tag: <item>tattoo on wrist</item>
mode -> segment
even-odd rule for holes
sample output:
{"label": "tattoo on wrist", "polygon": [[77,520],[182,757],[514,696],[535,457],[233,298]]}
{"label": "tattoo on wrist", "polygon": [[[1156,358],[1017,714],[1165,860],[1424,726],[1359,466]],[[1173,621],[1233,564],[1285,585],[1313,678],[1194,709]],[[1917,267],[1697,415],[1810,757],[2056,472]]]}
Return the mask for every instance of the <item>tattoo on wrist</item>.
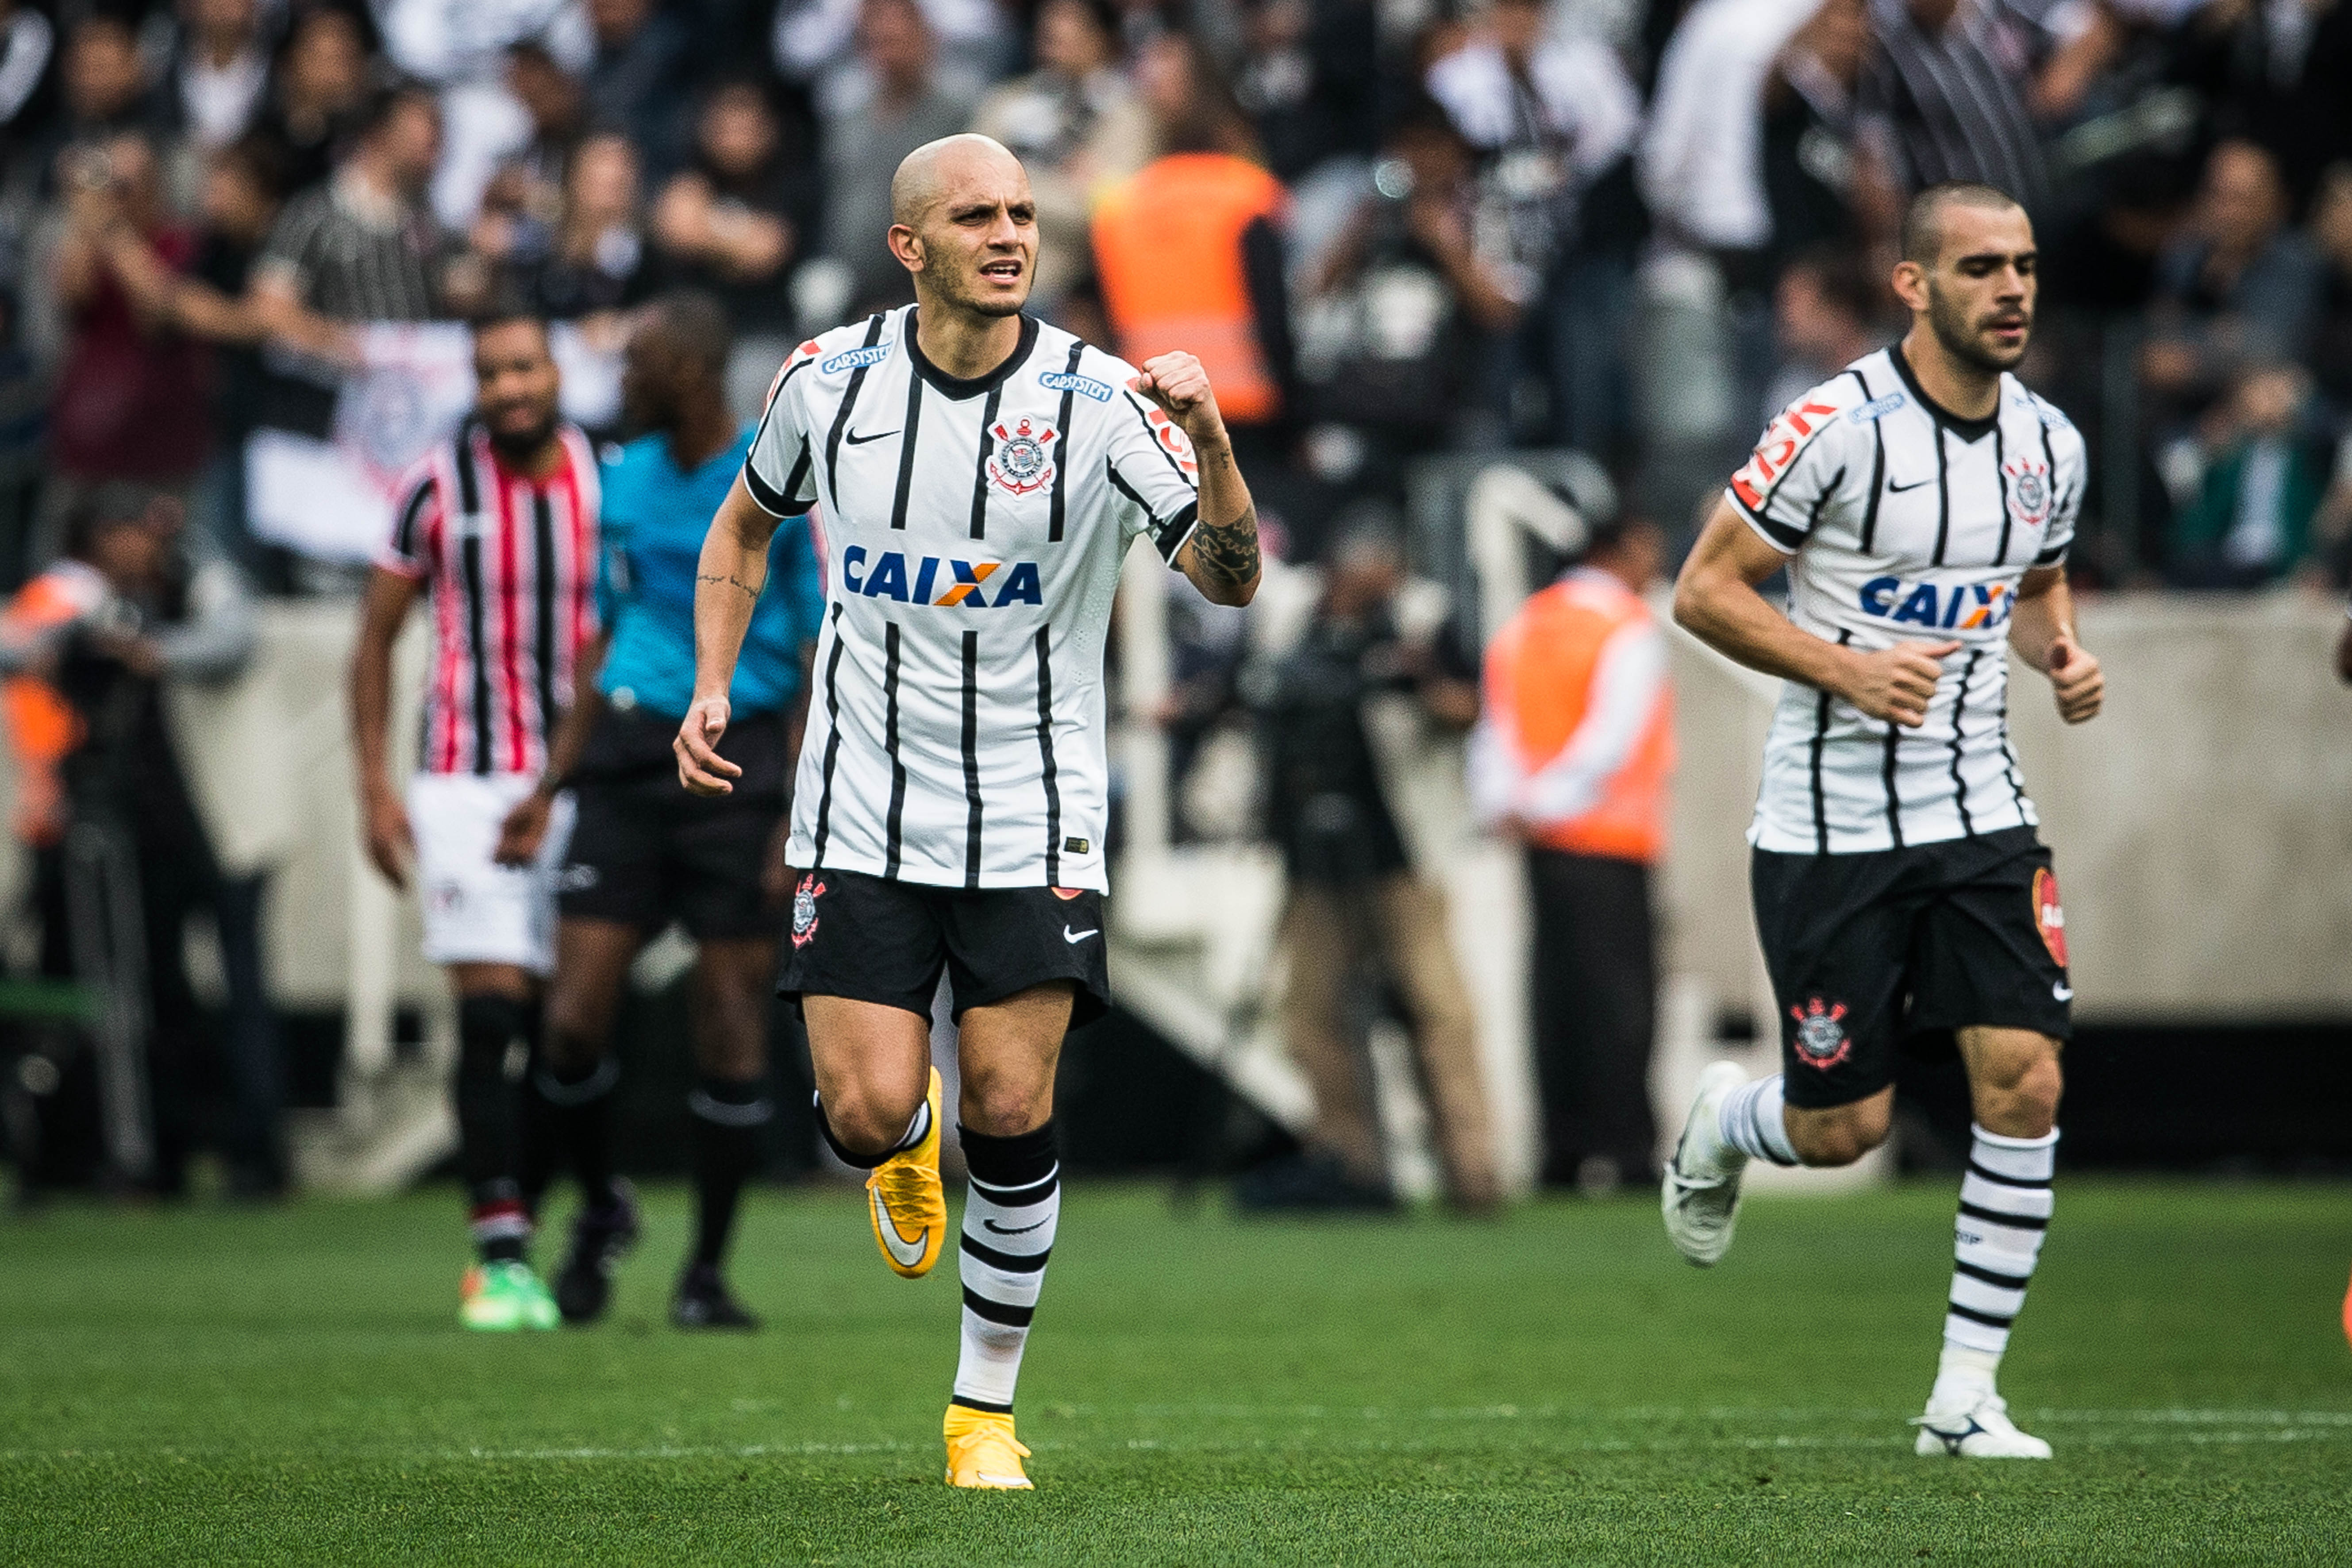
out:
{"label": "tattoo on wrist", "polygon": [[1192,538],[1195,559],[1206,575],[1237,586],[1256,578],[1262,566],[1255,510],[1253,504],[1231,523],[1220,526],[1202,521]]}
{"label": "tattoo on wrist", "polygon": [[707,583],[730,585],[737,588],[755,601],[760,595],[764,581],[748,584],[731,574],[698,574],[697,584]]}

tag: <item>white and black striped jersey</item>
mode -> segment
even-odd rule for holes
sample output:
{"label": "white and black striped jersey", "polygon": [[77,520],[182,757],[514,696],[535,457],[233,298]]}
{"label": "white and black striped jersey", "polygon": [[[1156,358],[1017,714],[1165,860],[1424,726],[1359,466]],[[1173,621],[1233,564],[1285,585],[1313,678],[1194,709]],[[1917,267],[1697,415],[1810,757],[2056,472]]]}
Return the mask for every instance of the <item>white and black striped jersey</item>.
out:
{"label": "white and black striped jersey", "polygon": [[1869,717],[1826,692],[1790,681],[1784,686],[1767,742],[1763,782],[1749,841],[1761,849],[1796,854],[1878,851],[2037,824],[2008,736],[2008,626],[2024,573],[2064,560],[2087,478],[2085,444],[2063,414],[2004,374],[1994,416],[1968,421],[1937,407],[1923,394],[1897,346],[1865,356],[1783,410],[1727,489],[1727,499],[1764,539],[1789,556],[1789,616],[1799,627],[1840,644],[1874,650],[1906,640],[1956,640],[1923,726],[1911,730]]}
{"label": "white and black striped jersey", "polygon": [[929,363],[915,342],[915,307],[905,307],[803,342],[783,366],[743,471],[750,494],[777,516],[814,509],[828,599],[794,798],[791,858],[795,868],[835,867],[911,882],[976,889],[1048,886],[1103,890],[1108,800],[1103,647],[1121,563],[1138,533],[1171,562],[1197,516],[1195,458],[1188,440],[1160,409],[1129,389],[1132,368],[1062,331],[1024,317],[1018,349],[991,374],[960,381]]}

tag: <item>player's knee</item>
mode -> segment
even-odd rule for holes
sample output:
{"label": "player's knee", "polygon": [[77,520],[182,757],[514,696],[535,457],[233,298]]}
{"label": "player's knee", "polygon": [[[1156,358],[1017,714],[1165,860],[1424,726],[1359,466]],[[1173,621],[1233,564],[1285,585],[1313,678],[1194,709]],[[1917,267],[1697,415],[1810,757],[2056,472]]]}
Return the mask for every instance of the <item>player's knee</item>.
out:
{"label": "player's knee", "polygon": [[1875,1099],[1828,1111],[1790,1114],[1786,1121],[1790,1143],[1805,1166],[1835,1167],[1853,1163],[1880,1146],[1887,1138],[1891,1121],[1890,1108],[1884,1099]]}
{"label": "player's knee", "polygon": [[560,1076],[573,1077],[594,1067],[605,1053],[604,1031],[580,1015],[576,1009],[560,1005],[551,1005],[541,1048],[546,1065]]}
{"label": "player's knee", "polygon": [[842,1085],[827,1090],[823,1099],[823,1114],[835,1140],[844,1148],[862,1155],[893,1148],[905,1135],[921,1100],[919,1089],[911,1098],[884,1092],[870,1085]]}
{"label": "player's knee", "polygon": [[1000,1072],[974,1072],[967,1066],[961,1087],[959,1114],[964,1126],[988,1136],[1011,1137],[1030,1131],[1048,1119],[1050,1085],[1038,1083],[1025,1075]]}
{"label": "player's knee", "polygon": [[2038,1055],[2017,1065],[2014,1070],[1979,1084],[1974,1095],[1977,1120],[1986,1130],[2007,1136],[2043,1137],[2053,1128],[2063,1090],[2063,1071],[2054,1051]]}

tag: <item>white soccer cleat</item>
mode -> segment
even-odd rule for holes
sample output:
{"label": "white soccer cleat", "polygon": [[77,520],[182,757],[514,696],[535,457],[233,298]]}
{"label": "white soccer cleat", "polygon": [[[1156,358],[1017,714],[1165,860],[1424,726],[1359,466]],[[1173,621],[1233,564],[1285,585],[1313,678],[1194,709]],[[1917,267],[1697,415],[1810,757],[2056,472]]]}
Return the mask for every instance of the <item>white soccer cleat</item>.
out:
{"label": "white soccer cleat", "polygon": [[2049,1442],[2019,1430],[2007,1415],[2006,1403],[1998,1394],[1986,1390],[1969,1402],[1939,1405],[1932,1397],[1927,1412],[1912,1423],[1919,1428],[1915,1444],[1916,1454],[1928,1458],[2050,1459],[2053,1452]]}
{"label": "white soccer cleat", "polygon": [[1747,1073],[1735,1063],[1721,1060],[1703,1070],[1674,1154],[1663,1173],[1661,1205],[1665,1229],[1675,1247],[1695,1266],[1710,1267],[1721,1259],[1732,1242],[1738,1206],[1740,1181],[1748,1156],[1726,1142],[1720,1135],[1718,1113],[1723,1097],[1747,1081]]}

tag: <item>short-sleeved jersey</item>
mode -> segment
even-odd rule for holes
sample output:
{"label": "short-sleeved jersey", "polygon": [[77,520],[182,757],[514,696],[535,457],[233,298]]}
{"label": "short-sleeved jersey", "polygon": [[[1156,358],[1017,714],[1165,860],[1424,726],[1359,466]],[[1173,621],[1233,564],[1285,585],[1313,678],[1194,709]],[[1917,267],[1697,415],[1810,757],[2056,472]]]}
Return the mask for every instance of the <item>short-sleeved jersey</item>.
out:
{"label": "short-sleeved jersey", "polygon": [[743,475],[752,499],[780,517],[816,509],[828,599],[793,805],[791,863],[803,869],[834,867],[917,883],[975,889],[1049,886],[1103,890],[1108,800],[1103,647],[1121,563],[1138,533],[1171,563],[1197,516],[1195,457],[1181,430],[1129,387],[1134,370],[1062,331],[1024,317],[1017,350],[990,374],[960,381],[928,362],[915,342],[915,307],[901,308],[801,344],[781,371]]}
{"label": "short-sleeved jersey", "polygon": [[1913,730],[1868,717],[1829,693],[1793,682],[1784,685],[1767,743],[1762,787],[1749,840],[1759,848],[1796,854],[1878,851],[2037,824],[2008,735],[2008,626],[2025,572],[2063,562],[2084,493],[2087,460],[2084,440],[2059,410],[2004,374],[1991,417],[1967,421],[1936,406],[1922,392],[1896,346],[1864,357],[1782,411],[1730,485],[1726,497],[1764,540],[1790,556],[1788,615],[1799,627],[1839,644],[1876,650],[1902,641],[1955,640],[1923,726]]}
{"label": "short-sleeved jersey", "polygon": [[534,479],[504,466],[482,428],[471,423],[422,460],[403,484],[391,538],[377,564],[425,584],[432,620],[434,658],[425,694],[418,767],[426,773],[536,773],[545,767],[548,739],[572,694],[576,659],[597,631],[599,475],[593,453],[583,433],[567,425],[558,432],[564,460],[549,478]]}
{"label": "short-sleeved jersey", "polygon": [[[612,641],[598,683],[614,704],[680,719],[691,704],[695,672],[693,604],[700,553],[710,519],[731,489],[750,450],[753,430],[747,426],[737,440],[690,472],[678,469],[667,435],[644,436],[609,455],[602,470],[604,565],[598,590],[599,608]],[[823,613],[823,588],[807,521],[795,519],[779,529],[770,543],[768,578],[744,639],[728,695],[737,715],[783,712],[799,697],[805,647],[815,640]]]}

